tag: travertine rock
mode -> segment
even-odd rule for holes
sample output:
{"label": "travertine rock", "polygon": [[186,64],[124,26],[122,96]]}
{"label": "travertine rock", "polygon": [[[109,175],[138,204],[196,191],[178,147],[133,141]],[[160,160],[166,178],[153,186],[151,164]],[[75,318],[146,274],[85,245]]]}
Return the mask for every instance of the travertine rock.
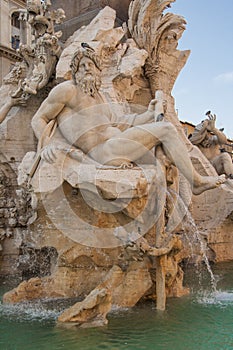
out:
{"label": "travertine rock", "polygon": [[102,289],[96,288],[86,297],[84,301],[76,303],[70,308],[64,311],[58,318],[58,322],[70,322],[75,323],[76,326],[85,327],[93,327],[107,325],[108,321],[106,317],[107,313],[111,310],[111,292],[105,288]]}
{"label": "travertine rock", "polygon": [[69,39],[66,44],[66,47],[63,51],[60,59],[58,63],[56,71],[56,75],[58,79],[70,79],[70,65],[71,59],[73,55],[77,50],[80,46],[82,42],[86,42],[92,47],[100,54],[102,53],[104,56],[104,50],[114,50],[124,35],[123,29],[119,27],[114,29],[116,13],[111,7],[106,6],[91,22],[88,26],[85,26],[76,31]]}
{"label": "travertine rock", "polygon": [[[232,219],[233,207],[233,187],[232,180],[228,180],[221,188],[216,189],[208,193],[203,194],[197,198],[193,198],[193,209],[192,213],[199,232],[207,237],[208,244],[214,253],[214,261],[223,261],[232,260],[233,254],[233,240],[232,227],[233,223]],[[216,198],[218,198],[217,204]],[[216,205],[212,204],[216,203]]]}
{"label": "travertine rock", "polygon": [[138,49],[133,39],[128,39],[126,42],[128,47],[126,52],[121,61],[119,67],[120,74],[121,74],[127,77],[132,76],[140,76],[142,73],[142,67],[144,66],[146,59],[148,55],[147,51],[143,49]]}
{"label": "travertine rock", "polygon": [[18,303],[23,301],[39,299],[39,298],[43,298],[45,294],[43,289],[41,279],[37,277],[29,280],[30,281],[25,281],[21,283],[18,287],[4,294],[4,295],[3,299],[4,303]]}
{"label": "travertine rock", "polygon": [[[208,245],[213,252],[211,259],[217,261],[232,260],[232,222],[231,218],[233,209],[233,187],[232,180],[228,180],[220,187],[209,192],[204,193],[199,196],[194,196],[192,199],[192,214],[196,227],[200,234],[207,238]],[[214,176],[216,175],[216,171],[213,166],[196,146],[191,146],[190,151],[190,155],[195,168],[200,174]],[[219,200],[216,202],[216,197]]]}
{"label": "travertine rock", "polygon": [[71,267],[59,267],[53,276],[40,278],[38,277],[30,279],[19,284],[19,286],[5,294],[3,299],[4,303],[15,303],[24,302],[28,300],[34,300],[46,298],[73,298],[77,297],[82,298],[93,290],[104,277],[106,274],[106,268],[98,268],[93,265],[92,267],[89,265],[75,270]]}
{"label": "travertine rock", "polygon": [[136,305],[136,304],[144,295],[150,288],[152,285],[151,277],[146,262],[137,262],[135,261],[130,264],[125,274],[124,279],[113,289],[112,304],[121,307],[132,307]]}

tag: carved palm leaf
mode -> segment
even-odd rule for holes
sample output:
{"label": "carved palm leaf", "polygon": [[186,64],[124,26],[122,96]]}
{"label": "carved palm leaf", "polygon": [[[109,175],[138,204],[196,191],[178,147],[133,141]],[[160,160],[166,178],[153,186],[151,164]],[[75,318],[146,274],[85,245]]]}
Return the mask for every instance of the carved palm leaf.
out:
{"label": "carved palm leaf", "polygon": [[[145,68],[146,68],[145,75],[153,79],[154,74],[160,70],[160,65],[159,52],[164,44],[165,43],[164,38],[172,36],[178,41],[184,31],[186,22],[184,18],[181,16],[170,13],[163,14],[163,11],[171,5],[176,0],[132,0],[129,7],[129,13],[128,28],[133,38],[139,47],[139,48],[144,49],[148,52],[148,57]],[[176,51],[175,45],[173,50]],[[149,82],[153,85],[151,81]]]}
{"label": "carved palm leaf", "polygon": [[133,0],[130,4],[129,9],[129,13],[128,28],[132,36],[140,48],[144,48],[149,54],[149,59],[153,60],[155,59],[156,49],[161,35],[164,31],[169,29],[169,27],[182,26],[186,23],[183,17],[169,13],[163,15],[163,11],[170,6],[171,3],[175,2],[175,0]]}
{"label": "carved palm leaf", "polygon": [[170,4],[176,0],[134,0],[130,3],[129,10],[129,14],[128,27],[130,32],[132,36],[135,40],[140,48],[145,48],[149,52],[155,40],[157,33],[157,29],[160,24],[163,17],[163,12],[165,8],[170,7]]}

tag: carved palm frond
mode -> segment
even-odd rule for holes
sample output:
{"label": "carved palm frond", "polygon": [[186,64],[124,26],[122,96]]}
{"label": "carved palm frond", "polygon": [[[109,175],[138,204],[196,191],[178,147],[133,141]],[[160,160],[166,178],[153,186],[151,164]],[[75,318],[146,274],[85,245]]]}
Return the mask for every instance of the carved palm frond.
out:
{"label": "carved palm frond", "polygon": [[[161,76],[159,72],[163,71],[166,76],[166,61],[169,66],[169,72],[172,82],[177,76],[178,72],[186,62],[186,58],[181,60],[180,57],[181,52],[176,49],[179,40],[185,29],[186,20],[181,16],[170,13],[163,14],[163,11],[171,5],[176,0],[132,0],[130,4],[129,11],[128,29],[132,37],[140,48],[146,50],[148,54],[148,58],[145,67],[145,75],[149,78],[152,91],[161,84],[159,82]],[[169,88],[164,88],[168,93],[173,84],[169,84]],[[166,52],[167,56],[166,58],[160,53]],[[179,62],[179,69],[177,69],[177,65]]]}
{"label": "carved palm frond", "polygon": [[150,52],[157,35],[157,29],[163,19],[163,10],[171,6],[169,5],[176,0],[134,0],[130,3],[129,10],[129,14],[128,27],[131,34],[134,39],[137,43],[140,48],[143,48]]}

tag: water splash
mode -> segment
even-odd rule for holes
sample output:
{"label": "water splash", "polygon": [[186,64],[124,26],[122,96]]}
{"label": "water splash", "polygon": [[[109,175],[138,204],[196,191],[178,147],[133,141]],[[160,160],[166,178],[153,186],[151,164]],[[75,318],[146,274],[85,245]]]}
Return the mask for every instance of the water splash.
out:
{"label": "water splash", "polygon": [[213,292],[217,293],[217,281],[212,270],[206,253],[207,249],[207,245],[204,242],[202,238],[201,233],[196,225],[196,224],[190,212],[188,211],[187,215],[192,228],[193,228],[193,232],[200,247],[200,251],[201,253],[208,272],[209,273],[211,285]]}
{"label": "water splash", "polygon": [[22,303],[18,304],[4,304],[0,303],[0,317],[2,318],[6,318],[9,320],[13,320],[17,319],[18,322],[31,321],[29,322],[36,321],[55,321],[61,312],[61,310],[55,309],[50,309],[44,305],[39,301],[34,301],[33,304],[29,302]]}
{"label": "water splash", "polygon": [[197,301],[198,304],[203,304],[207,306],[210,305],[223,306],[228,306],[229,304],[233,304],[233,291],[226,291],[216,290],[215,292],[207,294],[197,297],[196,301]]}
{"label": "water splash", "polygon": [[[206,253],[207,249],[207,246],[202,237],[202,235],[197,226],[188,208],[180,196],[173,191],[172,190],[172,194],[167,191],[167,195],[172,203],[175,209],[174,210],[176,213],[178,220],[176,223],[177,226],[180,223],[185,237],[188,243],[191,252],[191,256],[194,257],[194,252],[193,247],[194,243],[198,243],[203,260],[205,264],[210,277],[210,281],[213,292],[217,292],[217,282],[214,275],[212,270]],[[188,224],[190,235],[187,234],[186,229],[188,228],[184,227]],[[173,226],[175,226],[174,224],[173,222]]]}

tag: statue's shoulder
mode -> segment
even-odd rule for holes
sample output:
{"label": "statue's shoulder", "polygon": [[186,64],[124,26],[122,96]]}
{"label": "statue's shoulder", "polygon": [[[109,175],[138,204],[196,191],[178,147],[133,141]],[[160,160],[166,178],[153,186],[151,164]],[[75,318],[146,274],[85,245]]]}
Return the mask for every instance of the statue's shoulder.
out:
{"label": "statue's shoulder", "polygon": [[74,83],[70,80],[66,81],[60,83],[53,88],[54,91],[62,91],[71,90],[75,89],[75,87]]}
{"label": "statue's shoulder", "polygon": [[70,98],[75,92],[76,88],[73,82],[71,81],[66,81],[57,85],[51,90],[50,94],[50,98],[54,98],[52,97],[58,98],[62,100],[64,99],[62,98],[68,97],[70,94]]}

